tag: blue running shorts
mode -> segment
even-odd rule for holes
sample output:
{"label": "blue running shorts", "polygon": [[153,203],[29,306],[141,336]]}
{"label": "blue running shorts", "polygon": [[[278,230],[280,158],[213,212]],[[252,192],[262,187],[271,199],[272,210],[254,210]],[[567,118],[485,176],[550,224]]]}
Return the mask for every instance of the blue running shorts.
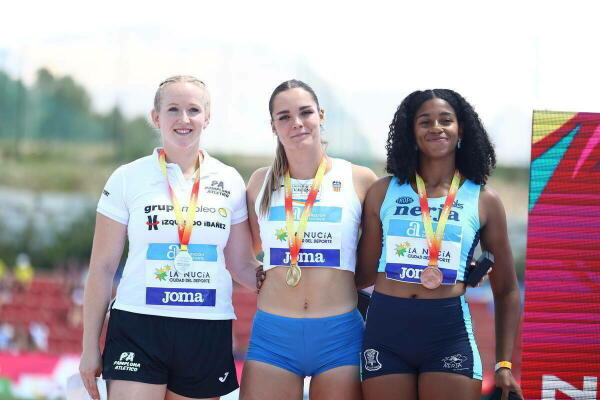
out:
{"label": "blue running shorts", "polygon": [[360,314],[356,309],[351,312],[335,316],[320,318],[292,318],[275,315],[258,310],[255,315],[246,359],[267,363],[292,372],[302,377],[307,376],[314,376],[333,368],[348,365],[359,365],[359,361],[364,328],[364,324]]}

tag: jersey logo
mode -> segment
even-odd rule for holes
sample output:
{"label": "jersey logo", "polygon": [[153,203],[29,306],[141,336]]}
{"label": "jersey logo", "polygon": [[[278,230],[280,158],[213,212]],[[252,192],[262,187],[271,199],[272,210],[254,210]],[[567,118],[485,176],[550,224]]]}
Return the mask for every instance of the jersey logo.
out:
{"label": "jersey logo", "polygon": [[205,190],[207,194],[211,194],[223,196],[227,198],[231,195],[230,191],[225,189],[223,181],[213,180],[210,186],[205,187]]}
{"label": "jersey logo", "polygon": [[403,205],[412,203],[414,201],[413,198],[412,198],[408,196],[402,196],[404,197],[399,197],[396,201],[397,204],[401,204]]}
{"label": "jersey logo", "polygon": [[151,215],[153,216],[148,215],[147,218],[148,218],[148,222],[145,223],[148,225],[148,230],[158,230],[159,221],[157,219],[157,215]]}
{"label": "jersey logo", "polygon": [[227,378],[229,374],[229,372],[225,372],[224,376],[220,377],[218,377],[218,380],[223,383]]}
{"label": "jersey logo", "polygon": [[446,357],[442,359],[443,365],[444,368],[457,369],[462,368],[462,363],[467,360],[467,357],[459,353],[454,355]]}
{"label": "jersey logo", "polygon": [[364,355],[365,362],[364,367],[367,371],[372,371],[370,372],[376,371],[382,368],[382,364],[379,362],[378,358],[379,352],[376,350],[372,349],[368,349],[366,350],[365,350],[363,355]]}
{"label": "jersey logo", "polygon": [[132,352],[123,352],[120,356],[119,361],[133,362],[135,354]]}
{"label": "jersey logo", "polygon": [[113,361],[113,369],[118,370],[132,372],[138,372],[142,364],[138,362],[134,362],[134,358],[135,356],[134,352],[123,352],[120,356],[118,361]]}
{"label": "jersey logo", "polygon": [[334,180],[336,181],[332,181],[332,186],[334,191],[336,192],[340,192],[342,186],[342,182],[340,181]]}

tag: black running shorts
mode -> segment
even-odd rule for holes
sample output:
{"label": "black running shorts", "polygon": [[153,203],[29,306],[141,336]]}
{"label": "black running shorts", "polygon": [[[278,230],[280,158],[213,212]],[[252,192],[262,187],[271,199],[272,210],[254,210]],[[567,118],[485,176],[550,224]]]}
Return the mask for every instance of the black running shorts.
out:
{"label": "black running shorts", "polygon": [[232,352],[232,320],[206,320],[165,317],[134,313],[113,309],[110,316],[103,358],[103,378],[108,379],[134,381],[155,384],[166,384],[168,390],[183,396],[195,398],[207,398],[220,396],[230,393],[239,387]]}

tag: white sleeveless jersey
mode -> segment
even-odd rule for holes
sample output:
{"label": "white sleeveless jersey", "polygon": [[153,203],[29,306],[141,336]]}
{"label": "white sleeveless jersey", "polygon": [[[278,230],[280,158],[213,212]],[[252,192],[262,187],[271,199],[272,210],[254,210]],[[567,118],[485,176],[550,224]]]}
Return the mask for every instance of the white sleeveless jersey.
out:
{"label": "white sleeveless jersey", "polygon": [[[192,268],[186,271],[176,271],[173,260],[179,246],[176,218],[165,178],[160,168],[156,149],[151,156],[144,157],[118,168],[109,179],[100,198],[97,209],[99,213],[127,226],[129,245],[128,255],[113,308],[138,313],[174,317],[201,319],[235,319],[231,300],[232,286],[231,276],[225,267],[223,250],[227,243],[231,226],[244,221],[247,217],[244,182],[236,170],[211,157],[205,151],[201,169],[199,199],[189,246],[189,252],[193,259]],[[169,181],[175,192],[186,216],[193,180],[185,179],[178,165],[169,163],[167,167]]]}
{"label": "white sleeveless jersey", "polygon": [[[332,158],[332,168],[324,177],[305,231],[298,262],[299,267],[326,267],[355,272],[358,233],[361,219],[361,205],[354,188],[352,177],[352,165],[348,161]],[[282,179],[280,189],[272,194],[268,215],[261,216],[259,209],[269,172],[255,203],[255,209],[258,219],[264,256],[263,261],[265,271],[277,266],[289,266],[290,260],[286,228],[284,199],[285,193]],[[307,197],[313,181],[292,179],[293,209],[296,230]]]}

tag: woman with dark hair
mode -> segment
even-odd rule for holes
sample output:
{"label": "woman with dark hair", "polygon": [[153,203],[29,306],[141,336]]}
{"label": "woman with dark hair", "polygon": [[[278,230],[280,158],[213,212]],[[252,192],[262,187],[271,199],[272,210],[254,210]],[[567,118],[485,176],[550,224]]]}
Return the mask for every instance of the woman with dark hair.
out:
{"label": "woman with dark hair", "polygon": [[358,287],[375,286],[368,312],[361,362],[362,386],[365,399],[395,399],[402,392],[402,399],[479,399],[481,395],[482,366],[474,337],[469,309],[465,299],[467,271],[479,240],[483,250],[493,254],[494,268],[489,275],[495,302],[496,334],[496,355],[495,382],[507,398],[509,391],[522,393],[510,370],[513,347],[520,319],[520,296],[508,236],[505,212],[500,199],[485,183],[496,161],[493,147],[476,112],[462,96],[452,90],[437,89],[410,93],[399,106],[391,123],[387,146],[387,171],[392,175],[379,180],[370,188],[366,197],[363,216],[363,230],[359,245],[356,281]]}
{"label": "woman with dark hair", "polygon": [[361,399],[358,363],[364,323],[356,308],[357,296],[354,279],[356,252],[363,200],[368,188],[377,178],[371,170],[327,155],[321,138],[324,113],[313,90],[302,81],[292,80],[282,83],[274,91],[269,102],[272,130],[278,140],[275,160],[272,166],[259,169],[251,176],[247,190],[248,211],[255,252],[264,251],[264,270],[268,275],[261,288],[242,380],[240,398],[245,400],[256,399],[298,399],[302,397],[304,376],[311,376],[310,399]]}

